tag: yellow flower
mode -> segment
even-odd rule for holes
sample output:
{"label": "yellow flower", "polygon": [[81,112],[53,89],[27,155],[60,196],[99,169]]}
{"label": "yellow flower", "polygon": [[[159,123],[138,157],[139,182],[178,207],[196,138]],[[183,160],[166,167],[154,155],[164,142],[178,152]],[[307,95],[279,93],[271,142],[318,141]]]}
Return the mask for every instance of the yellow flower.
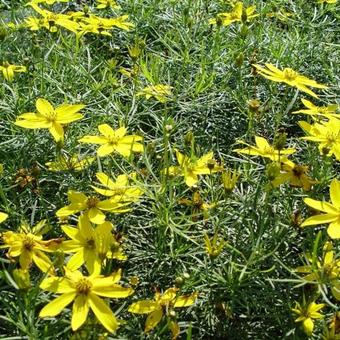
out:
{"label": "yellow flower", "polygon": [[313,301],[307,306],[301,307],[300,303],[296,303],[296,307],[291,310],[298,315],[298,318],[294,321],[297,322],[302,322],[302,323],[303,328],[305,332],[309,337],[312,333],[314,328],[314,323],[313,319],[319,319],[323,318],[323,315],[319,313],[319,310],[323,308],[326,304],[317,304]]}
{"label": "yellow flower", "polygon": [[304,203],[316,210],[324,212],[324,214],[315,215],[306,219],[300,226],[303,227],[314,225],[325,224],[329,224],[327,231],[328,235],[333,239],[337,239],[340,238],[340,183],[337,179],[333,179],[330,185],[330,193],[331,203],[323,201],[319,201],[309,198],[304,198]]}
{"label": "yellow flower", "polygon": [[142,144],[138,142],[143,140],[143,137],[136,135],[126,135],[127,131],[126,127],[121,127],[114,131],[108,124],[102,124],[97,127],[102,136],[85,136],[78,141],[84,143],[88,143],[99,144],[101,145],[97,151],[98,156],[102,157],[110,154],[116,152],[120,154],[125,157],[129,157],[132,152],[143,152],[144,148]]}
{"label": "yellow flower", "polygon": [[309,177],[307,175],[308,170],[308,166],[298,165],[290,161],[289,162],[283,163],[281,167],[282,172],[271,182],[273,187],[277,187],[286,182],[289,182],[290,186],[293,187],[303,188],[304,191],[309,191],[312,185],[319,182],[313,180]]}
{"label": "yellow flower", "polygon": [[0,73],[1,71],[3,75],[6,80],[10,82],[14,79],[14,75],[15,73],[19,73],[26,72],[27,70],[25,66],[23,66],[13,65],[6,62],[4,62],[3,65],[0,65]]}
{"label": "yellow flower", "polygon": [[302,102],[306,108],[307,109],[302,109],[291,113],[303,113],[309,115],[316,116],[314,115],[319,115],[327,117],[340,117],[336,113],[338,106],[339,105],[335,104],[324,106],[317,106],[315,105],[311,102],[307,100],[303,99],[301,99]]}
{"label": "yellow flower", "polygon": [[22,269],[28,269],[31,265],[33,261],[39,269],[44,272],[53,272],[53,265],[51,261],[43,252],[53,252],[58,249],[61,243],[62,239],[53,239],[46,241],[42,240],[43,230],[46,221],[41,221],[35,226],[29,229],[26,225],[21,225],[18,232],[9,231],[2,233],[1,237],[4,244],[1,248],[9,248],[7,255],[10,257],[19,257],[19,262]]}
{"label": "yellow flower", "polygon": [[313,87],[323,89],[327,89],[328,87],[308,78],[302,75],[290,68],[286,68],[282,71],[273,65],[268,63],[264,65],[268,68],[265,68],[257,64],[253,65],[263,77],[264,77],[275,82],[283,82],[291,86],[295,87],[301,91],[306,93],[318,99],[318,96],[307,87]]}
{"label": "yellow flower", "polygon": [[82,114],[78,112],[85,107],[81,104],[75,105],[63,104],[55,108],[45,99],[39,98],[36,102],[36,108],[38,112],[36,113],[31,112],[22,114],[18,116],[15,125],[25,128],[32,129],[48,128],[56,142],[63,141],[64,135],[63,125],[68,124],[72,122],[83,118]]}
{"label": "yellow flower", "polygon": [[227,242],[222,239],[218,240],[218,235],[216,232],[212,238],[209,238],[207,234],[205,233],[204,235],[205,249],[210,258],[213,259],[217,258],[221,253]]}
{"label": "yellow flower", "polygon": [[[286,156],[295,153],[296,150],[294,148],[290,148],[279,150],[270,145],[266,139],[262,137],[255,136],[255,140],[256,146],[250,146],[250,144],[247,148],[241,149],[236,149],[232,151],[251,156],[260,156],[264,158],[267,158],[275,162],[280,161],[282,162],[288,159]],[[242,144],[249,145],[246,143],[241,141]]]}
{"label": "yellow flower", "polygon": [[171,91],[172,87],[171,86],[158,84],[153,86],[146,87],[139,92],[138,91],[137,96],[145,96],[147,100],[153,97],[157,100],[162,103],[168,102],[171,96],[172,96],[172,92]]}
{"label": "yellow flower", "polygon": [[97,0],[97,4],[96,8],[99,9],[103,9],[110,8],[115,9],[119,8],[119,7],[114,0]]}
{"label": "yellow flower", "polygon": [[145,327],[145,332],[149,332],[150,330],[154,329],[161,320],[164,312],[169,313],[175,308],[186,307],[190,306],[195,303],[198,295],[196,292],[190,295],[186,296],[177,296],[178,288],[168,288],[162,295],[157,291],[153,300],[142,300],[134,303],[129,307],[128,311],[132,313],[139,314],[149,314],[146,320]]}
{"label": "yellow flower", "polygon": [[214,173],[222,170],[223,168],[217,165],[213,157],[213,153],[212,151],[197,159],[194,157],[188,157],[184,155],[177,150],[175,150],[177,160],[180,166],[171,166],[164,170],[164,172],[168,172],[169,175],[177,175],[184,176],[186,184],[190,187],[194,186],[199,180],[198,175],[204,175]]}
{"label": "yellow flower", "polygon": [[120,325],[111,309],[100,297],[115,298],[113,299],[129,297],[134,292],[132,288],[125,288],[118,284],[121,278],[121,269],[107,277],[101,276],[95,273],[89,276],[84,276],[78,271],[73,272],[65,267],[65,277],[51,277],[44,279],[40,285],[41,289],[54,293],[61,294],[61,295],[47,304],[39,313],[39,317],[53,317],[61,313],[63,309],[73,301],[71,325],[73,331],[79,329],[87,319],[90,308],[98,320],[109,332],[114,333]]}
{"label": "yellow flower", "polygon": [[338,1],[336,0],[317,0],[318,3],[323,4],[323,3],[334,4]]}
{"label": "yellow flower", "polygon": [[322,339],[323,340],[340,340],[340,312],[335,312],[331,319],[331,320],[329,324],[327,328],[326,326],[323,334]]}
{"label": "yellow flower", "polygon": [[222,173],[222,182],[223,186],[226,191],[227,192],[231,193],[234,189],[240,176],[241,175],[234,170],[232,171],[228,169]]}
{"label": "yellow flower", "polygon": [[101,224],[105,222],[106,217],[103,211],[113,212],[118,213],[125,212],[129,210],[124,203],[119,203],[113,200],[107,199],[109,200],[100,201],[96,196],[91,196],[87,197],[85,194],[71,190],[68,190],[68,198],[71,204],[60,209],[56,213],[57,217],[64,217],[76,214],[82,211],[86,214],[90,221],[95,224]]}
{"label": "yellow flower", "polygon": [[312,125],[304,121],[299,122],[300,127],[307,132],[308,136],[302,137],[300,138],[302,139],[319,143],[319,149],[320,153],[325,155],[330,156],[334,155],[338,161],[340,158],[340,120],[333,117],[330,117],[328,121],[326,122],[323,121]]}
{"label": "yellow flower", "polygon": [[209,20],[209,24],[213,25],[217,24],[220,19],[222,26],[227,26],[235,22],[242,22],[242,16],[244,16],[244,19],[247,21],[258,16],[258,14],[254,14],[255,10],[256,10],[256,6],[252,6],[245,8],[243,8],[243,3],[241,2],[237,2],[234,7],[232,11],[233,12],[225,12],[217,14],[217,18],[215,19],[211,19]]}
{"label": "yellow flower", "polygon": [[138,201],[143,192],[139,187],[130,185],[131,180],[135,179],[136,175],[135,173],[129,174],[124,174],[117,176],[116,181],[114,181],[108,176],[104,173],[100,172],[96,174],[97,179],[104,188],[100,188],[93,186],[91,186],[95,191],[104,196],[107,196],[114,200],[118,202],[133,202]]}
{"label": "yellow flower", "polygon": [[[72,271],[77,269],[84,263],[90,273],[100,273],[102,262],[107,258],[114,258],[120,260],[125,260],[126,256],[124,255],[120,246],[111,233],[113,229],[113,225],[109,222],[105,222],[99,225],[95,228],[91,225],[90,221],[86,215],[79,216],[78,225],[78,229],[70,226],[62,226],[62,230],[72,239],[63,242],[61,249],[67,253],[76,253],[68,260],[67,267]],[[111,249],[115,249],[113,253]]]}
{"label": "yellow flower", "polygon": [[63,2],[65,3],[69,1],[70,0],[32,0],[26,4],[28,5],[37,4],[41,4],[52,5],[56,3],[63,3]]}
{"label": "yellow flower", "polygon": [[1,212],[0,213],[0,223],[4,222],[8,217],[8,214]]}
{"label": "yellow flower", "polygon": [[81,171],[85,169],[91,165],[95,159],[94,157],[88,157],[81,159],[80,159],[78,155],[66,156],[68,155],[60,155],[55,162],[47,162],[46,165],[48,168],[48,170],[57,172],[60,171],[65,171],[69,170],[74,171]]}
{"label": "yellow flower", "polygon": [[31,30],[35,31],[41,28],[45,28],[51,32],[58,32],[58,26],[65,28],[76,34],[79,27],[78,23],[71,20],[67,15],[55,13],[41,8],[35,3],[30,3],[31,7],[43,17],[41,18],[29,17],[25,19],[25,23],[27,27]]}

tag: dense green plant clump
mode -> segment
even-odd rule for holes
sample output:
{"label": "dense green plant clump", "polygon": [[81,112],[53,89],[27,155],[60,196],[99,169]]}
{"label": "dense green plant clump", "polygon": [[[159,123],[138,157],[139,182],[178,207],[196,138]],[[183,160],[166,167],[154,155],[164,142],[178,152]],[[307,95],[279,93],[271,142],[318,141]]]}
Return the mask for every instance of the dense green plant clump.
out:
{"label": "dense green plant clump", "polygon": [[162,0],[107,0],[85,1],[50,0],[4,1],[0,3],[0,286],[0,338],[6,339],[308,339],[340,340],[340,177],[339,46],[338,42],[340,9],[337,0],[290,1]]}

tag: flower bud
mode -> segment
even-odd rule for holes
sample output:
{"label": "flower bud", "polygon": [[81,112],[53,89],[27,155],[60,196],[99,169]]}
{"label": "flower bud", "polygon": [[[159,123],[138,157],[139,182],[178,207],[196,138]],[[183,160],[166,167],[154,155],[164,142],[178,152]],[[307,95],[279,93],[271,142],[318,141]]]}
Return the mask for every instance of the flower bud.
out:
{"label": "flower bud", "polygon": [[19,289],[21,289],[25,290],[29,289],[31,285],[29,272],[28,270],[20,269],[14,269],[12,273],[14,281],[18,285]]}

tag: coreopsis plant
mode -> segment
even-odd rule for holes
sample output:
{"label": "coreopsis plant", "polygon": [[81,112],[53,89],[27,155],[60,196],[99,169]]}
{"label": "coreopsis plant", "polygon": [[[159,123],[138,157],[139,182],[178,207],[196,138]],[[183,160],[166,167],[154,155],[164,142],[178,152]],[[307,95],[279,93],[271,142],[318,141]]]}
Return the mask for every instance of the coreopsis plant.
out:
{"label": "coreopsis plant", "polygon": [[340,238],[340,181],[336,179],[333,179],[330,185],[330,195],[331,203],[324,201],[319,201],[309,198],[305,198],[304,201],[305,204],[318,211],[323,212],[323,214],[318,214],[308,218],[301,224],[301,227],[323,224],[329,224],[327,231],[328,235],[333,239],[337,239]]}
{"label": "coreopsis plant", "polygon": [[31,112],[22,114],[18,116],[16,122],[15,120],[15,125],[25,128],[32,129],[39,129],[44,128],[48,129],[54,138],[56,142],[63,141],[64,139],[64,132],[63,125],[65,125],[83,118],[83,115],[79,111],[86,107],[82,104],[72,105],[66,103],[54,108],[50,102],[45,99],[39,98],[36,102],[36,108],[38,112],[34,113]]}
{"label": "coreopsis plant", "polygon": [[304,121],[299,122],[300,127],[307,133],[307,136],[300,138],[302,139],[319,143],[318,147],[321,154],[331,157],[333,154],[337,160],[340,160],[340,120],[333,117],[330,117],[328,121],[322,121],[318,123],[310,124]]}
{"label": "coreopsis plant", "polygon": [[111,258],[121,260],[126,260],[126,256],[123,252],[121,247],[112,234],[113,226],[110,222],[105,222],[94,228],[86,215],[81,215],[78,220],[78,228],[67,225],[62,226],[62,229],[67,236],[71,238],[71,240],[64,240],[61,249],[66,253],[74,253],[67,263],[67,268],[73,271],[81,267],[84,263],[90,274],[95,273],[100,273],[101,268],[103,261],[107,258]]}
{"label": "coreopsis plant", "polygon": [[308,166],[295,164],[294,162],[290,161],[281,164],[281,171],[279,175],[275,177],[275,179],[271,181],[273,187],[277,187],[286,182],[288,182],[291,187],[301,188],[305,191],[310,191],[312,185],[318,182],[310,178],[307,174],[308,170]]}
{"label": "coreopsis plant", "polygon": [[257,70],[259,74],[266,78],[275,82],[282,82],[294,87],[295,87],[301,91],[306,93],[318,99],[318,95],[308,88],[313,87],[321,89],[325,89],[329,88],[325,85],[320,84],[313,80],[306,77],[302,75],[290,68],[286,68],[282,70],[279,69],[272,64],[266,62],[266,68],[257,64],[253,65]]}
{"label": "coreopsis plant", "polygon": [[275,162],[283,162],[287,160],[287,156],[292,154],[296,151],[294,148],[280,149],[275,149],[275,147],[269,144],[269,143],[264,137],[255,136],[255,146],[252,146],[242,141],[240,142],[248,146],[248,147],[241,149],[234,149],[233,151],[238,153],[247,155],[252,156],[260,156],[264,158],[267,158]]}
{"label": "coreopsis plant", "polygon": [[171,166],[165,169],[164,172],[170,175],[175,176],[184,176],[185,182],[189,187],[191,187],[197,184],[199,180],[199,175],[207,175],[221,171],[223,167],[218,165],[216,161],[214,160],[212,151],[206,154],[199,158],[197,158],[194,156],[189,157],[184,155],[177,150],[175,150],[178,166]]}
{"label": "coreopsis plant", "polygon": [[32,228],[24,224],[20,225],[18,232],[8,231],[1,234],[1,238],[4,244],[0,248],[9,248],[7,254],[8,258],[15,258],[19,257],[19,264],[22,269],[29,269],[33,262],[42,272],[48,272],[53,273],[53,264],[50,259],[44,252],[55,252],[60,246],[62,239],[43,240],[44,228],[46,223],[45,219]]}
{"label": "coreopsis plant", "polygon": [[336,113],[338,106],[337,104],[332,104],[325,106],[318,106],[309,101],[305,99],[301,99],[302,102],[305,107],[305,109],[301,109],[297,111],[291,112],[294,113],[301,113],[313,116],[336,117],[340,117]]}
{"label": "coreopsis plant", "polygon": [[128,174],[124,174],[117,176],[116,181],[113,180],[103,172],[100,172],[95,174],[102,187],[102,188],[90,185],[96,192],[100,194],[111,198],[118,202],[133,202],[138,201],[143,193],[142,189],[136,186],[130,184],[130,182],[136,178],[136,173]]}
{"label": "coreopsis plant", "polygon": [[65,277],[58,277],[54,276],[44,279],[40,285],[40,289],[61,295],[47,304],[39,313],[39,317],[53,317],[59,314],[73,301],[71,325],[73,331],[79,329],[84,323],[88,317],[89,310],[91,309],[98,320],[110,333],[115,333],[119,326],[119,323],[109,306],[100,297],[117,299],[129,297],[134,292],[132,288],[125,288],[118,284],[121,279],[121,270],[116,271],[111,275],[106,277],[95,273],[89,276],[83,276],[80,271],[72,271],[65,267]]}
{"label": "coreopsis plant", "polygon": [[172,95],[171,91],[172,87],[168,85],[157,84],[159,85],[157,85],[146,87],[137,93],[137,96],[145,96],[146,99],[154,98],[159,101],[159,102],[164,103],[170,100]]}
{"label": "coreopsis plant", "polygon": [[[198,293],[196,292],[190,295],[177,296],[179,288],[168,288],[162,295],[160,292],[156,292],[153,300],[142,300],[131,304],[128,310],[129,312],[137,314],[149,314],[146,320],[145,327],[145,332],[149,332],[157,326],[163,317],[164,313],[168,316],[171,315],[171,311],[175,308],[179,308],[186,307],[193,305],[197,299]],[[178,336],[178,326],[173,324],[170,328],[173,334],[174,338]]]}
{"label": "coreopsis plant", "polygon": [[91,136],[87,135],[78,140],[82,143],[99,144],[100,146],[97,151],[98,156],[103,157],[108,155],[114,152],[118,153],[124,157],[128,157],[134,152],[143,152],[144,148],[142,144],[138,142],[143,140],[143,136],[133,135],[126,135],[127,131],[126,127],[121,127],[115,130],[114,130],[107,124],[102,124],[97,127],[102,136]]}
{"label": "coreopsis plant", "polygon": [[299,317],[294,321],[297,322],[302,322],[302,326],[305,333],[309,336],[311,336],[313,332],[314,328],[314,320],[320,319],[324,317],[319,311],[324,307],[325,307],[325,304],[316,304],[314,301],[309,304],[304,306],[301,306],[297,301],[295,308],[292,308],[292,311]]}
{"label": "coreopsis plant", "polygon": [[16,73],[18,73],[27,72],[27,68],[25,66],[9,64],[8,62],[4,62],[1,66],[0,64],[0,72],[2,72],[3,76],[7,81],[12,82]]}
{"label": "coreopsis plant", "polygon": [[245,8],[243,7],[243,3],[239,1],[235,5],[232,11],[228,12],[218,13],[216,18],[212,19],[209,20],[209,24],[214,25],[219,23],[224,26],[228,26],[233,23],[236,22],[248,21],[258,16],[260,14],[254,14],[256,10],[256,6],[252,6]]}
{"label": "coreopsis plant", "polygon": [[127,208],[125,203],[118,202],[114,200],[109,199],[101,201],[101,200],[94,196],[87,196],[83,193],[71,190],[68,190],[68,198],[71,203],[67,206],[60,209],[56,212],[57,217],[61,218],[76,214],[82,212],[87,216],[92,223],[97,224],[101,224],[105,222],[106,217],[104,212],[109,212],[120,213],[125,212],[130,210]]}
{"label": "coreopsis plant", "polygon": [[60,171],[80,171],[84,170],[90,166],[93,162],[96,159],[93,157],[89,157],[81,158],[77,155],[70,155],[62,154],[58,156],[56,161],[52,162],[47,162],[46,165],[47,166],[49,171],[59,172]]}
{"label": "coreopsis plant", "polygon": [[8,217],[8,214],[1,212],[0,213],[0,223],[4,222]]}
{"label": "coreopsis plant", "polygon": [[99,9],[104,9],[108,8],[115,9],[119,8],[115,0],[98,0],[96,1],[97,3],[96,8]]}

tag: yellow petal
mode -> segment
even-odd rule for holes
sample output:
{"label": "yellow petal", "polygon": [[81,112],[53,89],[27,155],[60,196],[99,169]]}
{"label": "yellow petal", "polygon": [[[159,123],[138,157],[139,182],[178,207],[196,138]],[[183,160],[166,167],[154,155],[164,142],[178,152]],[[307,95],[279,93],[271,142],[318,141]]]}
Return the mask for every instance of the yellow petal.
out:
{"label": "yellow petal", "polygon": [[36,102],[36,107],[39,113],[44,116],[52,116],[54,113],[54,109],[52,105],[46,100],[42,98],[38,98]]}
{"label": "yellow petal", "polygon": [[0,223],[4,222],[8,217],[8,214],[1,212],[0,213]]}
{"label": "yellow petal", "polygon": [[102,211],[95,207],[94,207],[90,209],[89,209],[88,213],[88,217],[92,223],[97,224],[101,224],[105,222],[106,215],[105,217],[105,215]]}
{"label": "yellow petal", "polygon": [[98,297],[94,294],[90,293],[88,296],[88,300],[90,307],[99,321],[109,332],[114,333],[117,329],[119,325],[119,324],[115,316],[109,307]]}
{"label": "yellow petal", "polygon": [[306,318],[303,322],[303,328],[305,332],[307,335],[311,335],[313,331],[314,327],[314,324],[312,319],[310,318]]}
{"label": "yellow petal", "polygon": [[141,300],[130,305],[130,306],[128,310],[130,313],[141,314],[148,314],[162,308],[159,303],[156,302],[151,300]]}
{"label": "yellow petal", "polygon": [[196,299],[197,299],[198,293],[196,293],[196,292],[192,294],[187,296],[181,296],[177,298],[176,299],[174,303],[174,307],[185,307],[190,306],[195,303]]}
{"label": "yellow petal", "polygon": [[107,143],[102,145],[98,148],[97,153],[99,157],[103,157],[108,155],[114,152],[116,148],[116,147],[112,145]]}
{"label": "yellow petal", "polygon": [[337,220],[330,224],[327,230],[328,235],[333,239],[339,239],[340,237],[340,224],[339,220]]}
{"label": "yellow petal", "polygon": [[329,203],[324,201],[319,201],[309,198],[305,198],[304,201],[304,203],[316,210],[318,210],[327,213],[336,215],[337,213],[338,215],[338,210],[333,206]]}
{"label": "yellow petal", "polygon": [[99,130],[101,134],[108,138],[116,136],[115,135],[115,131],[107,124],[102,124],[98,126],[98,130]]}
{"label": "yellow petal", "polygon": [[33,252],[32,260],[40,270],[45,273],[46,272],[53,272],[53,265],[49,257],[42,252],[38,250],[37,250]]}
{"label": "yellow petal", "polygon": [[81,327],[86,320],[88,315],[89,310],[89,306],[87,301],[87,297],[83,295],[78,295],[75,299],[74,303],[73,304],[72,316],[71,325],[73,331],[74,331]]}
{"label": "yellow petal", "polygon": [[330,195],[332,203],[336,208],[340,209],[340,181],[336,179],[333,179],[330,185]]}
{"label": "yellow petal", "polygon": [[309,218],[304,221],[301,225],[301,227],[312,226],[310,225],[326,224],[334,221],[339,217],[332,215],[334,214],[323,214],[321,215],[316,215]]}
{"label": "yellow petal", "polygon": [[156,310],[150,314],[148,316],[146,320],[145,327],[145,332],[148,332],[157,326],[157,325],[160,321],[163,315],[163,313],[162,309],[158,309]]}
{"label": "yellow petal", "polygon": [[70,293],[66,293],[53,300],[46,305],[39,313],[39,317],[52,317],[58,315],[68,304],[72,302],[76,295],[76,294],[77,293],[74,292]]}
{"label": "yellow petal", "polygon": [[105,287],[97,288],[93,288],[92,291],[95,294],[103,297],[118,298],[125,298],[133,294],[134,290],[131,288],[125,288],[121,286],[116,284],[112,284],[111,286],[104,288]]}
{"label": "yellow petal", "polygon": [[54,138],[57,142],[59,141],[63,141],[64,139],[64,132],[63,128],[60,123],[54,122],[53,122],[51,127],[49,129],[50,132]]}
{"label": "yellow petal", "polygon": [[82,248],[74,254],[68,261],[67,264],[67,268],[71,270],[72,271],[76,270],[81,267],[81,265],[85,262],[84,255],[84,248]]}

